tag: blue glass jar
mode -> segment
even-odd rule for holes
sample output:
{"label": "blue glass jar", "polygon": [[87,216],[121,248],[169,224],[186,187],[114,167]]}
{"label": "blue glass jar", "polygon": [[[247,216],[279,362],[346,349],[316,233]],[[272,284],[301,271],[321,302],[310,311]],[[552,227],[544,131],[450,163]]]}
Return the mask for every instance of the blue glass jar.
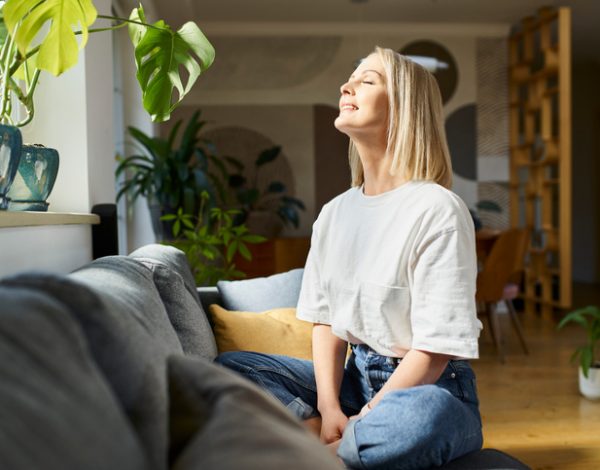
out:
{"label": "blue glass jar", "polygon": [[47,211],[49,205],[46,201],[55,183],[59,166],[59,153],[54,149],[38,145],[23,145],[17,174],[8,194],[10,199],[9,210],[18,211]]}
{"label": "blue glass jar", "polygon": [[0,124],[0,210],[7,210],[9,201],[8,194],[19,166],[22,144],[22,138],[20,130],[17,127]]}

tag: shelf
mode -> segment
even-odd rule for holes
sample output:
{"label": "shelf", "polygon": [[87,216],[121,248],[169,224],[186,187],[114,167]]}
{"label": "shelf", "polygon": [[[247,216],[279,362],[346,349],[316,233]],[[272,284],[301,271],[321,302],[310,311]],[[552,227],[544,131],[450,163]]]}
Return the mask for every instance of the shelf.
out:
{"label": "shelf", "polygon": [[88,224],[92,225],[100,223],[100,217],[94,214],[80,213],[35,212],[27,211],[0,211],[0,227],[16,227],[35,226],[58,225]]}

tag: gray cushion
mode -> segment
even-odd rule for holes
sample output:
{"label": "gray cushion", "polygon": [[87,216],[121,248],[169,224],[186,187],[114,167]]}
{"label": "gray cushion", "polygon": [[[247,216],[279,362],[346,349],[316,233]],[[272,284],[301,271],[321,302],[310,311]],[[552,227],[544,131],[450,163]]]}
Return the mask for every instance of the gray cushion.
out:
{"label": "gray cushion", "polygon": [[65,277],[46,274],[26,274],[4,281],[12,285],[35,287],[46,292],[65,304],[80,323],[89,343],[94,358],[112,387],[140,438],[155,468],[165,468],[167,459],[167,404],[166,357],[171,354],[184,354],[180,342],[169,320],[162,301],[155,288],[152,271],[137,261],[126,257],[104,257]]}
{"label": "gray cushion", "polygon": [[161,262],[154,259],[138,257],[137,260],[152,270],[154,282],[164,305],[170,320],[179,338],[185,353],[211,360],[215,358],[217,354],[216,342],[210,325],[206,315],[198,300],[196,293],[192,296],[185,286],[182,276]]}
{"label": "gray cushion", "polygon": [[342,469],[335,457],[314,437],[279,403],[250,382],[221,367],[196,358],[184,357],[170,357],[168,367],[169,379],[172,456],[179,456],[174,462],[173,470],[219,469],[228,470],[271,470]]}
{"label": "gray cushion", "polygon": [[79,325],[63,305],[42,293],[33,290],[0,285],[0,467],[13,470],[50,469],[75,469],[98,470],[110,468],[148,469],[148,463],[137,436],[133,431],[105,379],[92,359]]}
{"label": "gray cushion", "polygon": [[295,269],[284,273],[278,274],[267,277],[235,281],[219,281],[217,285],[223,302],[223,307],[229,310],[262,312],[271,309],[297,306],[304,269]]}

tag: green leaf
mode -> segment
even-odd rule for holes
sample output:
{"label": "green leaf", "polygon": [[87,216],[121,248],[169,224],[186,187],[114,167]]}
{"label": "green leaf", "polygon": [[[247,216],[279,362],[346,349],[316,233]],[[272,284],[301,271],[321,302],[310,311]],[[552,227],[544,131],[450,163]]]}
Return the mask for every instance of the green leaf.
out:
{"label": "green leaf", "polygon": [[160,217],[161,222],[162,221],[169,221],[174,220],[178,217],[174,214],[167,214]]}
{"label": "green leaf", "polygon": [[176,220],[173,226],[173,235],[178,236],[180,232],[181,228],[181,223],[179,219],[177,220]]}
{"label": "green leaf", "polygon": [[[143,36],[146,31],[147,27],[143,25],[135,23],[128,23],[128,31],[129,37],[135,49],[143,37]],[[141,3],[138,8],[133,10],[130,15],[129,19],[135,21],[148,24],[147,23],[145,12]]]}
{"label": "green leaf", "polygon": [[136,140],[143,146],[150,155],[154,161],[159,160],[160,151],[164,149],[164,145],[162,145],[158,140],[151,137],[147,135],[143,132],[135,127],[129,126],[128,131],[132,136]]}
{"label": "green leaf", "polygon": [[6,25],[4,21],[4,16],[2,8],[0,8],[0,47],[4,44],[8,35],[8,31]]}
{"label": "green leaf", "polygon": [[226,257],[227,261],[230,262],[238,249],[238,242],[234,240],[227,248]]}
{"label": "green leaf", "polygon": [[581,349],[580,365],[581,365],[584,376],[587,378],[589,373],[589,370],[593,363],[593,351],[590,346],[586,346]]}
{"label": "green leaf", "polygon": [[265,150],[260,153],[255,163],[256,167],[259,167],[276,159],[280,152],[281,148],[280,146],[275,146]]}
{"label": "green leaf", "polygon": [[253,244],[266,242],[265,241],[268,239],[264,237],[259,235],[254,235],[248,234],[250,235],[244,235],[242,238],[243,241],[247,243],[253,243]]}
{"label": "green leaf", "polygon": [[[88,37],[88,27],[94,23],[97,17],[97,12],[91,0],[8,0],[3,9],[5,21],[9,32],[13,35],[19,22],[23,19],[14,36],[19,50],[23,56],[32,48],[32,42],[40,34],[45,34],[41,40],[36,67],[47,71],[56,76],[75,65],[78,59],[78,48],[82,48],[86,45]],[[82,37],[79,47],[75,36],[75,30],[81,30]],[[44,26],[47,22],[51,22],[47,33],[42,33]]]}
{"label": "green leaf", "polygon": [[[137,77],[141,88],[144,108],[150,114],[153,121],[160,122],[167,120],[173,110],[190,90],[202,72],[209,68],[213,61],[215,52],[213,47],[196,24],[192,22],[185,23],[177,32],[173,32],[170,27],[162,21],[157,21],[151,28],[147,27],[138,42],[134,41],[136,65],[138,69]],[[179,67],[185,68],[188,74],[187,83],[183,85]],[[133,20],[140,20],[138,9],[134,9],[129,18]],[[173,99],[174,90],[178,91],[178,97]],[[136,29],[133,35],[139,35],[140,31]]]}
{"label": "green leaf", "polygon": [[244,243],[239,243],[238,248],[240,253],[246,260],[251,261],[252,257],[252,254]]}
{"label": "green leaf", "polygon": [[176,138],[179,129],[183,121],[179,119],[171,130],[167,139],[169,148],[173,148],[174,142]]}

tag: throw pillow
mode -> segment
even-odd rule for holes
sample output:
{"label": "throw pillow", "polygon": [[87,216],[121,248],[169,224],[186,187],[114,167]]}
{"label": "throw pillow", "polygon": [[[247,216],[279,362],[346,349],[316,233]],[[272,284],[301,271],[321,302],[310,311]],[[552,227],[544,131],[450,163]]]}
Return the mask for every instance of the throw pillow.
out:
{"label": "throw pillow", "polygon": [[229,311],[215,304],[210,306],[213,328],[219,353],[230,351],[255,351],[270,354],[280,354],[303,359],[312,360],[312,323],[306,322],[296,318],[296,308],[275,309],[257,313],[253,312]]}
{"label": "throw pillow", "polygon": [[170,453],[173,470],[193,470],[201,468],[231,470],[256,470],[275,469],[298,470],[312,469],[327,470],[343,469],[332,454],[312,435],[281,404],[253,384],[225,368],[191,357],[173,356],[168,359],[168,371],[170,406],[170,428],[171,446]]}
{"label": "throw pillow", "polygon": [[258,312],[278,308],[297,306],[302,281],[303,269],[295,269],[287,272],[266,277],[235,281],[218,281],[217,286],[225,308],[229,310]]}
{"label": "throw pillow", "polygon": [[0,468],[15,470],[43,469],[48,470],[71,469],[101,470],[106,469],[147,469],[150,465],[138,439],[107,382],[94,362],[80,327],[66,306],[35,288],[0,285],[0,409]]}

